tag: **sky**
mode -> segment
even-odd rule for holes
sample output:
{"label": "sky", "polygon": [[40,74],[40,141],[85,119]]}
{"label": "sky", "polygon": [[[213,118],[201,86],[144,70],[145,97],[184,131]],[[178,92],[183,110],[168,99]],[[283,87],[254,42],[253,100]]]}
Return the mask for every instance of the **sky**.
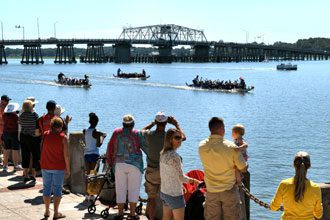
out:
{"label": "sky", "polygon": [[3,25],[3,39],[23,39],[23,28],[15,28],[16,24],[24,27],[25,39],[34,39],[38,38],[37,20],[39,20],[39,38],[49,38],[55,36],[62,39],[81,38],[118,38],[124,27],[134,27],[163,24],[174,24],[204,31],[208,41],[219,41],[243,43],[256,41],[259,43],[272,44],[277,41],[293,43],[302,38],[319,37],[330,38],[330,31],[329,27],[330,21],[330,0],[324,0],[233,0],[229,1],[217,0],[144,0],[140,1],[126,0],[97,0],[91,1],[79,0],[0,0],[0,21]]}

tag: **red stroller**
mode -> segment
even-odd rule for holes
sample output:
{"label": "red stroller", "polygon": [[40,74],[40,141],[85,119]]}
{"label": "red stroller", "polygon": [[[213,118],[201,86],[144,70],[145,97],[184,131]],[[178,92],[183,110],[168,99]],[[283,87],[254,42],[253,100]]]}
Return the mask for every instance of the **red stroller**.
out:
{"label": "red stroller", "polygon": [[184,184],[185,192],[184,197],[186,202],[185,215],[185,220],[204,220],[204,209],[203,204],[205,200],[206,186],[205,188],[204,178],[204,174],[202,171],[198,170],[193,170],[186,173],[186,176],[197,179],[203,182],[203,183],[196,187],[192,184],[186,183]]}

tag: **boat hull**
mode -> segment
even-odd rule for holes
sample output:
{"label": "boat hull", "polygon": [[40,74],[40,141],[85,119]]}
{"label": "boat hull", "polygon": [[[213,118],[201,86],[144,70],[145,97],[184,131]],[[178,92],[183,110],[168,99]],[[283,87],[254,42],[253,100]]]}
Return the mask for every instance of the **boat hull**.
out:
{"label": "boat hull", "polygon": [[220,92],[233,93],[247,93],[252,91],[253,89],[254,91],[254,86],[247,87],[246,89],[240,89],[236,88],[232,89],[222,89],[210,88],[199,86],[194,86],[196,85],[186,83],[186,87],[187,86],[191,88],[203,90],[214,91]]}
{"label": "boat hull", "polygon": [[114,74],[112,75],[116,78],[129,79],[145,80],[146,80],[151,77],[150,76],[150,75],[143,77],[121,77]]}
{"label": "boat hull", "polygon": [[63,86],[69,87],[82,88],[89,88],[93,85],[90,84],[84,85],[71,85],[63,83],[58,82],[60,81],[54,80],[56,84]]}

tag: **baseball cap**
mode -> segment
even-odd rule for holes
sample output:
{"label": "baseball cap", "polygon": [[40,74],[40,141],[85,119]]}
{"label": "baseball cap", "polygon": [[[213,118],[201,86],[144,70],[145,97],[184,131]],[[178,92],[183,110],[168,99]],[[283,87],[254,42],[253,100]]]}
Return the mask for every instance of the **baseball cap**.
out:
{"label": "baseball cap", "polygon": [[160,123],[167,122],[168,118],[169,117],[165,115],[164,112],[157,112],[156,116],[155,117],[155,121],[159,122]]}
{"label": "baseball cap", "polygon": [[124,115],[123,119],[123,123],[126,124],[130,124],[134,123],[134,117],[132,115],[128,114],[126,115]]}
{"label": "baseball cap", "polygon": [[6,95],[2,95],[1,98],[1,100],[3,100],[7,101],[12,100]]}
{"label": "baseball cap", "polygon": [[56,106],[56,102],[53,100],[49,100],[46,105],[46,109],[49,110],[50,109],[54,109],[55,111]]}

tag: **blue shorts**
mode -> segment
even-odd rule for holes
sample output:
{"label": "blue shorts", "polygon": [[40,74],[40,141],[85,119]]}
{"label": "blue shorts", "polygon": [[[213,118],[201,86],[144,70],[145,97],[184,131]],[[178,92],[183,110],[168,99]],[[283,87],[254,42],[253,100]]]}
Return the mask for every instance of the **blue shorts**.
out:
{"label": "blue shorts", "polygon": [[9,150],[19,150],[20,148],[20,144],[18,138],[18,133],[16,132],[4,132],[2,137],[3,139],[4,145],[4,149]]}
{"label": "blue shorts", "polygon": [[85,161],[91,163],[96,163],[99,157],[99,155],[97,154],[86,154],[85,156],[84,154]]}
{"label": "blue shorts", "polygon": [[53,195],[57,197],[61,197],[62,195],[62,188],[64,179],[65,171],[63,170],[47,170],[43,169],[42,171],[43,183],[43,196],[49,197],[51,196],[52,188],[53,190]]}
{"label": "blue shorts", "polygon": [[173,210],[174,209],[184,208],[185,206],[185,201],[183,195],[179,196],[172,196],[165,194],[161,192],[160,193],[160,197],[162,201],[164,206],[168,206],[169,208]]}

